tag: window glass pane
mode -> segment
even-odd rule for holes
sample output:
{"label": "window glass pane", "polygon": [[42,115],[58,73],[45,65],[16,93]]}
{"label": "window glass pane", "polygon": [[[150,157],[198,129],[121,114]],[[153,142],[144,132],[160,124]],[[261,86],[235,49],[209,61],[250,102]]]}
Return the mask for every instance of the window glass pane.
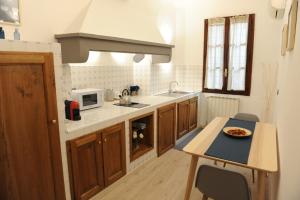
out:
{"label": "window glass pane", "polygon": [[228,90],[241,91],[245,91],[245,84],[247,53],[248,28],[249,15],[244,16],[230,17],[230,32],[229,55],[229,61],[228,70],[229,68],[228,77]]}
{"label": "window glass pane", "polygon": [[208,23],[207,53],[206,64],[206,73],[205,88],[212,89],[222,89],[223,85],[223,81],[224,53],[224,45],[225,23],[225,19],[223,18],[218,18],[214,19],[210,19]]}

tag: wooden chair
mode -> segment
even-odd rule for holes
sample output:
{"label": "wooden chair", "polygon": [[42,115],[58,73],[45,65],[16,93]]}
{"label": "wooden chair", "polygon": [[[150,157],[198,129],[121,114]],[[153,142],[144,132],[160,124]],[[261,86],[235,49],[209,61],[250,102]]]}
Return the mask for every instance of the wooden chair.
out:
{"label": "wooden chair", "polygon": [[236,119],[238,119],[248,121],[258,122],[260,121],[258,117],[259,116],[253,115],[255,114],[243,113],[238,113],[233,117]]}
{"label": "wooden chair", "polygon": [[204,194],[202,200],[206,200],[209,198],[216,200],[251,200],[251,196],[249,187],[247,182],[244,176],[238,173],[223,169],[207,165],[203,165],[199,167],[197,175],[195,184],[198,189]]}

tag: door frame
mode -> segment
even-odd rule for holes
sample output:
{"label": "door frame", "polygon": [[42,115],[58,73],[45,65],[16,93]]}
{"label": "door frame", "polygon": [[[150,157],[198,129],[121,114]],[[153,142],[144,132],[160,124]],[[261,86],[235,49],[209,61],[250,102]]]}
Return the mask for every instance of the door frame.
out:
{"label": "door frame", "polygon": [[[22,52],[12,52],[0,51],[0,65],[21,64],[37,64],[42,65],[43,71],[44,86],[46,105],[49,139],[49,144],[51,155],[52,170],[53,178],[54,182],[55,196],[57,200],[66,200],[63,174],[61,145],[60,141],[57,106],[56,90],[55,79],[54,64],[53,57],[53,53],[44,53]],[[3,116],[0,115],[0,121]]]}

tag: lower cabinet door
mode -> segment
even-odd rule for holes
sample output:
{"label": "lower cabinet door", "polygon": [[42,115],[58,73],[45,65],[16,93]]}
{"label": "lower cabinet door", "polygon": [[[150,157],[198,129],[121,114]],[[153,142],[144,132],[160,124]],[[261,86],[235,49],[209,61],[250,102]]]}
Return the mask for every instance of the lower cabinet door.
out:
{"label": "lower cabinet door", "polygon": [[176,114],[176,104],[172,104],[158,109],[158,153],[159,157],[161,155],[170,149],[175,145],[175,134]]}
{"label": "lower cabinet door", "polygon": [[177,139],[178,139],[183,136],[189,132],[189,110],[190,112],[189,100],[186,101],[178,103],[177,124]]}
{"label": "lower cabinet door", "polygon": [[193,97],[195,98],[190,99],[189,116],[189,131],[190,131],[194,130],[197,126],[197,122],[198,108],[198,97]]}
{"label": "lower cabinet door", "polygon": [[102,133],[103,146],[104,168],[105,185],[107,186],[111,184],[126,174],[125,147],[125,127],[124,123],[121,123],[114,126],[105,129],[101,131]]}
{"label": "lower cabinet door", "polygon": [[97,137],[97,133],[89,135],[70,141],[71,162],[73,185],[73,189],[74,199],[79,200],[85,200],[90,198],[94,195],[101,191],[104,187],[103,163],[102,150],[102,144],[101,137]]}

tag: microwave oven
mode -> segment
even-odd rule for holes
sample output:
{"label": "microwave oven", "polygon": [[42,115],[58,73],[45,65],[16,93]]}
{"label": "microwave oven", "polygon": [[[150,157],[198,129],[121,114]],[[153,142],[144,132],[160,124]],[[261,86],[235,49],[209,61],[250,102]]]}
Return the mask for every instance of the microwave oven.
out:
{"label": "microwave oven", "polygon": [[102,89],[86,88],[88,89],[84,89],[72,90],[72,98],[73,100],[78,102],[79,104],[80,110],[85,110],[89,109],[103,106],[104,100],[104,92]]}

